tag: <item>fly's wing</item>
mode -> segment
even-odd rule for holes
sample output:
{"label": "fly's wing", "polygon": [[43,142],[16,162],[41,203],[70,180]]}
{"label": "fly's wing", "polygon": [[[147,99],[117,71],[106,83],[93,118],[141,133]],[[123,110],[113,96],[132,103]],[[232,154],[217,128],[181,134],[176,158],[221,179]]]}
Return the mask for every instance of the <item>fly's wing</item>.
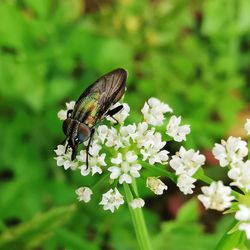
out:
{"label": "fly's wing", "polygon": [[110,107],[112,105],[119,101],[123,95],[125,91],[125,84],[127,77],[127,72],[123,69],[117,69],[108,73],[101,77],[84,91],[77,101],[74,108],[72,116],[74,120],[75,119],[86,124],[90,127],[94,126],[97,121],[103,117]]}

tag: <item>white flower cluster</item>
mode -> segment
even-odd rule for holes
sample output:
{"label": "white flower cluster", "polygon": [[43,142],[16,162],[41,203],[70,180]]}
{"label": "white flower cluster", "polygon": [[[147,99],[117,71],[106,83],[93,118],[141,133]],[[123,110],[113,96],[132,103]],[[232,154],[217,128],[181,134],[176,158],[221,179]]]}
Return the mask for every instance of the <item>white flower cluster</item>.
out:
{"label": "white flower cluster", "polygon": [[250,240],[250,207],[248,207],[244,205],[239,205],[239,210],[236,212],[235,217],[239,222],[240,222],[238,227],[240,231],[245,231],[246,235],[248,240]]}
{"label": "white flower cluster", "polygon": [[69,169],[70,168],[73,170],[77,168],[77,166],[78,166],[76,162],[71,160],[71,156],[72,150],[69,148],[67,152],[65,152],[66,148],[64,145],[58,145],[56,150],[55,151],[57,157],[55,157],[58,166],[63,166],[65,170]]}
{"label": "white flower cluster", "polygon": [[[244,159],[248,154],[248,149],[247,142],[238,137],[234,137],[230,136],[226,141],[222,139],[221,144],[216,143],[212,151],[215,158],[218,160],[221,167],[228,167],[228,177],[233,181],[229,184],[232,186],[236,186],[246,192],[250,191],[250,177],[248,173],[250,172],[250,160],[244,161]],[[248,118],[245,124],[245,128],[248,135],[249,133],[250,125],[250,121]]]}
{"label": "white flower cluster", "polygon": [[185,194],[191,194],[193,193],[194,183],[196,180],[193,176],[196,172],[205,162],[205,156],[199,153],[199,151],[194,151],[193,149],[187,150],[183,147],[181,146],[180,150],[173,156],[169,163],[171,167],[175,170],[175,172],[178,177],[177,181],[177,185],[181,191]]}
{"label": "white flower cluster", "polygon": [[150,98],[144,105],[141,111],[143,113],[145,121],[149,124],[152,125],[156,126],[164,124],[163,123],[164,118],[165,120],[164,114],[168,112],[173,112],[173,110],[166,104],[159,101],[158,99],[154,98]]}
{"label": "white flower cluster", "polygon": [[[151,165],[158,164],[167,165],[169,158],[169,152],[165,150],[166,138],[171,138],[178,142],[186,140],[186,136],[190,133],[190,125],[181,125],[181,117],[172,116],[167,123],[166,115],[174,111],[168,105],[155,98],[150,98],[144,105],[142,109],[143,118],[142,122],[125,125],[125,120],[129,116],[130,108],[126,103],[123,103],[123,109],[112,117],[107,117],[107,120],[120,124],[115,126],[99,125],[97,128],[89,149],[89,167],[86,166],[86,150],[81,150],[72,163],[71,158],[71,151],[70,147],[65,153],[65,145],[59,145],[55,151],[56,155],[57,166],[62,166],[66,169],[79,169],[82,176],[93,175],[102,175],[104,172],[109,174],[110,182],[117,186],[117,184],[132,184],[136,179],[140,177],[144,162]],[[205,158],[197,152],[193,150],[187,150],[181,147],[178,155],[172,157],[170,164],[178,176],[178,186],[185,194],[192,193],[193,184],[195,180],[192,176],[200,166],[204,164]],[[123,197],[119,192],[117,188],[110,190],[104,194],[100,203],[107,210],[113,211],[124,203]],[[148,176],[145,185],[157,195],[161,195],[168,187],[157,177],[152,177]],[[93,191],[86,187],[81,187],[75,191],[79,201],[89,202]],[[67,112],[74,108],[75,102],[66,103],[66,110],[61,110],[58,114],[59,119],[63,120],[67,118]],[[143,207],[145,202],[140,197],[135,197],[130,203],[131,208],[138,208]],[[161,125],[165,130],[165,134],[160,133],[157,129]],[[117,103],[112,108],[117,107],[121,103]]]}
{"label": "white flower cluster", "polygon": [[232,167],[236,166],[239,162],[243,160],[243,159],[248,153],[247,143],[239,138],[234,137],[230,136],[227,141],[223,140],[221,140],[221,144],[216,143],[214,149],[213,147],[212,152],[216,159],[219,160],[219,163],[221,167],[225,167],[229,165],[233,166]]}
{"label": "white flower cluster", "polygon": [[[216,143],[212,151],[214,157],[218,160],[221,167],[228,167],[228,176],[233,181],[229,184],[232,186],[236,186],[242,190],[245,195],[249,196],[250,186],[250,160],[243,161],[248,154],[248,149],[247,142],[238,137],[231,136],[226,140],[221,140],[220,144]],[[232,194],[232,189],[228,186],[223,185],[222,181],[217,182],[212,182],[209,186],[205,186],[201,188],[203,194],[198,195],[198,199],[202,202],[206,209],[214,209],[220,211],[222,211],[232,206],[232,201],[236,199],[234,197]],[[244,204],[238,203],[239,210],[236,212],[235,217],[239,222],[237,225],[240,231],[245,231],[248,240],[250,237],[250,208]],[[244,126],[248,136],[250,134],[250,119],[247,120]]]}
{"label": "white flower cluster", "polygon": [[232,203],[230,203],[234,200],[234,196],[231,195],[232,191],[231,187],[225,186],[223,185],[222,181],[217,181],[219,182],[212,182],[209,186],[205,186],[201,188],[203,194],[198,195],[198,199],[202,202],[206,209],[212,209],[220,211],[222,211],[230,207]]}
{"label": "white flower cluster", "polygon": [[124,201],[123,197],[120,193],[116,187],[115,189],[111,189],[107,192],[102,195],[102,199],[100,203],[98,204],[103,205],[103,210],[111,210],[109,211],[114,212],[114,210],[120,208],[118,207],[124,203]]}

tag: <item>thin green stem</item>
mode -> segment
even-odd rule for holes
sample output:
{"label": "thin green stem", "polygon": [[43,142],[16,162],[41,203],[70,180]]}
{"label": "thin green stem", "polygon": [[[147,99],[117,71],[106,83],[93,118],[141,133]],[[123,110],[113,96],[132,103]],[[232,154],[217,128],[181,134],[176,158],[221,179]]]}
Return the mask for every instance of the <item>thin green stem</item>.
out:
{"label": "thin green stem", "polygon": [[201,168],[200,167],[194,175],[194,178],[198,179],[206,183],[207,184],[211,184],[213,181],[213,179],[209,178],[211,177],[206,176],[203,169]]}
{"label": "thin green stem", "polygon": [[[143,231],[143,241],[144,241],[146,246],[149,246],[145,249],[151,249],[151,246],[149,237],[146,224],[144,218],[143,213],[141,208],[139,209],[135,209],[135,211],[138,215],[142,231]],[[132,186],[134,191],[137,196],[138,198],[139,196],[139,195],[135,179],[133,179]]]}
{"label": "thin green stem", "polygon": [[[131,216],[135,231],[139,247],[140,247],[140,250],[149,250],[153,249],[151,248],[148,234],[145,221],[144,218],[141,208],[132,209],[130,205],[129,204],[133,199],[134,198],[133,196],[130,188],[129,185],[124,183],[124,185],[123,183],[126,198]],[[135,193],[138,194],[138,193],[135,181],[133,184]]]}
{"label": "thin green stem", "polygon": [[140,161],[141,165],[145,168],[148,169],[148,170],[153,172],[153,171],[162,176],[168,177],[170,179],[175,183],[177,182],[177,178],[175,174],[162,168],[162,167],[149,164],[150,163]]}
{"label": "thin green stem", "polygon": [[108,177],[109,176],[107,172],[106,174],[103,175],[102,178],[101,178],[94,184],[92,184],[92,188],[93,190],[96,189],[101,185],[103,184],[101,183],[104,183]]}

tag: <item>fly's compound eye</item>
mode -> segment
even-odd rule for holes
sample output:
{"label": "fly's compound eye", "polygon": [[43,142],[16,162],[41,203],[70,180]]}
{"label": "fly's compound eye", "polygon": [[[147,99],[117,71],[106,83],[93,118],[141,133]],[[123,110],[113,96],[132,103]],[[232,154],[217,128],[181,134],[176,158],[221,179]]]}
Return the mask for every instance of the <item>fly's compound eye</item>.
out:
{"label": "fly's compound eye", "polygon": [[63,126],[63,131],[65,135],[68,135],[69,127],[71,123],[72,119],[68,118],[65,120],[64,120],[63,124],[62,128]]}
{"label": "fly's compound eye", "polygon": [[86,125],[82,123],[81,123],[78,128],[77,137],[76,139],[78,139],[78,143],[81,143],[85,141],[89,138],[90,134],[90,128]]}

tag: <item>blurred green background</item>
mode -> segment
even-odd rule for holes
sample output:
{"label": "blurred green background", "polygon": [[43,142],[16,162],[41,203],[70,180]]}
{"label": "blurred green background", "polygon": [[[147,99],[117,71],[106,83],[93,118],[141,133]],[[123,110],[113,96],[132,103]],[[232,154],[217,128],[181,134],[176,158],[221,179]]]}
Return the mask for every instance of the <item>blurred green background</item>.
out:
{"label": "blurred green background", "polygon": [[[248,105],[250,98],[249,82],[250,78],[250,0],[244,0],[167,0],[102,0],[0,0],[0,137],[1,144],[0,157],[0,249],[122,249],[137,249],[133,230],[126,207],[113,214],[105,212],[97,205],[99,198],[96,194],[90,204],[78,204],[74,190],[78,187],[92,181],[87,178],[80,177],[79,172],[65,171],[55,165],[53,149],[63,140],[61,123],[57,118],[57,112],[64,107],[65,101],[76,100],[82,91],[99,76],[115,68],[124,67],[129,71],[128,87],[125,99],[131,107],[130,121],[140,121],[139,112],[147,98],[154,96],[168,103],[175,110],[175,114],[182,115],[184,122],[191,124],[192,131],[185,146],[203,150],[208,154],[214,142],[231,132],[237,135],[241,134],[237,126],[248,113]],[[218,226],[207,222],[219,216],[211,212],[208,219],[194,198],[180,209],[175,220],[178,209],[186,198],[179,194],[175,187],[170,186],[170,190],[162,197],[155,197],[145,189],[143,194],[147,202],[146,216],[155,249],[176,249],[180,250],[197,249],[212,249],[230,222],[226,217]],[[176,248],[176,244],[184,241],[189,243]]]}

